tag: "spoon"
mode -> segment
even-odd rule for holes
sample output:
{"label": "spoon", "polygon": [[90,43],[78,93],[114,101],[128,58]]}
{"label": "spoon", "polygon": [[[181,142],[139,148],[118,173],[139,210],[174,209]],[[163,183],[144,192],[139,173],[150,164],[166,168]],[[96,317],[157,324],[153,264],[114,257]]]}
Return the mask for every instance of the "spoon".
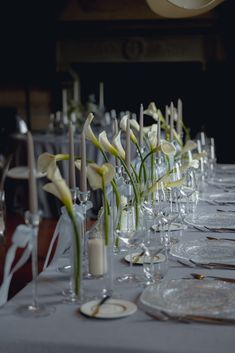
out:
{"label": "spoon", "polygon": [[229,238],[218,238],[209,236],[205,237],[209,240],[213,240],[224,241],[235,241],[235,239]]}
{"label": "spoon", "polygon": [[209,276],[209,275],[207,276],[202,274],[196,273],[191,273],[191,276],[196,279],[198,280],[202,280],[207,278],[211,278],[227,282],[234,283],[235,283],[235,279],[233,278],[220,277],[216,276]]}

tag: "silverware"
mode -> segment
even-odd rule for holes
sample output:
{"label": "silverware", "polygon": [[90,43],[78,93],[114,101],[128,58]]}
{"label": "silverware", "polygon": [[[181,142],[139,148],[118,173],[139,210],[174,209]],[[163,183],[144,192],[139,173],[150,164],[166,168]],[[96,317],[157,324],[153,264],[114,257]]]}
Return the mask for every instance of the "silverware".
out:
{"label": "silverware", "polygon": [[224,227],[218,228],[210,228],[205,226],[204,228],[208,231],[222,233],[235,233],[235,228],[222,228]]}
{"label": "silverware", "polygon": [[209,240],[224,241],[235,241],[235,239],[227,238],[218,238],[209,236],[205,237]]}
{"label": "silverware", "polygon": [[137,255],[133,256],[131,260],[132,262],[132,264],[136,264],[145,253],[145,250],[142,251],[142,252]]}
{"label": "silverware", "polygon": [[191,273],[191,276],[196,279],[198,280],[202,280],[208,278],[210,278],[222,281],[231,283],[235,283],[235,279],[233,278],[221,277],[217,276],[205,275],[197,273]]}
{"label": "silverware", "polygon": [[193,264],[199,267],[201,267],[211,269],[226,269],[235,270],[235,264],[219,263],[212,263],[214,262],[206,263],[199,263],[194,261],[190,259],[189,261]]}
{"label": "silverware", "polygon": [[110,299],[110,296],[108,295],[104,297],[96,304],[96,305],[94,310],[91,315],[93,317],[95,317],[99,312],[101,306],[109,299]]}
{"label": "silverware", "polygon": [[216,211],[224,213],[235,213],[235,210],[229,210],[217,209]]}

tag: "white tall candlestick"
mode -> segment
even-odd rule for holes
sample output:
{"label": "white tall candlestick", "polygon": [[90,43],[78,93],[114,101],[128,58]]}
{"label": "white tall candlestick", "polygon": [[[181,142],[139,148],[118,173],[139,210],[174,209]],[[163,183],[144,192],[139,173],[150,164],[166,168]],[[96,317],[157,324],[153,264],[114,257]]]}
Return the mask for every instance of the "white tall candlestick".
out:
{"label": "white tall candlestick", "polygon": [[174,118],[175,114],[174,107],[173,103],[171,101],[170,110],[170,139],[171,143],[173,140],[173,136],[174,122]]}
{"label": "white tall candlestick", "polygon": [[139,123],[140,127],[139,134],[139,140],[140,148],[144,147],[143,146],[143,139],[144,133],[143,129],[144,125],[143,117],[144,119],[143,112],[143,104],[141,104],[140,107],[140,112]]}
{"label": "white tall candlestick", "polygon": [[27,138],[27,142],[28,158],[29,178],[29,210],[32,214],[36,214],[38,211],[38,202],[37,191],[36,174],[35,165],[34,150],[34,146],[32,134],[28,131]]}
{"label": "white tall candlestick", "polygon": [[182,103],[181,99],[178,99],[177,106],[177,132],[179,135],[180,137],[182,134]]}
{"label": "white tall candlestick", "polygon": [[70,189],[75,189],[76,187],[76,179],[75,172],[74,155],[74,134],[73,125],[71,122],[69,125],[69,156],[70,154],[69,163],[69,183]]}
{"label": "white tall candlestick", "polygon": [[166,124],[168,127],[169,123],[169,108],[167,104],[165,107],[165,116]]}
{"label": "white tall candlestick", "polygon": [[100,109],[104,109],[104,83],[102,82],[100,82],[99,87],[99,107]]}
{"label": "white tall candlestick", "polygon": [[67,91],[68,90],[64,89],[62,91],[62,108],[63,114],[67,115],[68,110],[67,99]]}
{"label": "white tall candlestick", "polygon": [[87,183],[86,166],[86,141],[85,134],[86,133],[82,132],[81,137],[81,167],[80,184],[80,191],[83,192],[87,192]]}
{"label": "white tall candlestick", "polygon": [[76,79],[74,80],[73,89],[73,98],[75,102],[79,104],[81,103],[80,88],[80,83],[78,79]]}
{"label": "white tall candlestick", "polygon": [[159,146],[161,142],[161,123],[160,114],[158,114],[158,119],[157,134],[157,145]]}
{"label": "white tall candlestick", "polygon": [[128,117],[127,121],[126,132],[126,152],[125,159],[126,165],[129,171],[131,171],[130,168],[131,155],[130,146],[130,121]]}

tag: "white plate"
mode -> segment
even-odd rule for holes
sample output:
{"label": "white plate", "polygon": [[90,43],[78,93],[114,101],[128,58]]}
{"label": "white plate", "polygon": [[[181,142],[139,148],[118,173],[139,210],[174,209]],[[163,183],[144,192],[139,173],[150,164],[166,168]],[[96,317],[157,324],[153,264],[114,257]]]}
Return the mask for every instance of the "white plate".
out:
{"label": "white plate", "polygon": [[94,316],[92,316],[93,312],[95,311],[96,307],[99,302],[99,300],[94,300],[84,304],[80,307],[80,311],[87,316],[103,319],[112,319],[125,317],[134,314],[137,310],[137,306],[133,303],[125,300],[117,299],[108,299],[104,304],[100,306],[99,312]]}
{"label": "white plate", "polygon": [[224,192],[220,193],[215,193],[205,194],[200,197],[200,200],[205,201],[210,201],[220,203],[234,203],[235,205],[235,193],[231,192]]}
{"label": "white plate", "polygon": [[207,183],[214,186],[225,187],[230,187],[228,186],[232,187],[235,187],[235,177],[233,176],[229,177],[227,176],[225,177],[219,177],[215,179],[207,181],[209,182]]}
{"label": "white plate", "polygon": [[230,244],[233,242],[225,241],[220,241],[204,240],[196,240],[180,242],[176,243],[171,246],[170,253],[173,257],[188,261],[192,260],[198,263],[208,263],[213,262],[235,264],[235,244]]}
{"label": "white plate", "polygon": [[[150,263],[150,259],[146,256],[142,255],[144,256],[139,257],[138,260],[139,261],[134,261],[133,264],[139,265],[143,265],[143,263],[149,263]],[[165,261],[165,255],[160,253],[154,257],[154,263],[159,263]],[[139,255],[139,253],[134,253],[132,254],[127,254],[124,259],[128,262],[130,263],[131,259],[132,259]],[[145,262],[144,261],[145,259]]]}
{"label": "white plate", "polygon": [[[173,222],[170,226],[170,231],[176,231],[183,230],[187,229],[187,226],[182,224]],[[159,225],[155,224],[157,225],[153,225],[152,228],[155,231],[159,231]],[[168,225],[165,225],[160,229],[163,230],[167,231],[168,229]]]}
{"label": "white plate", "polygon": [[[7,174],[7,177],[15,179],[21,179],[19,180],[28,179],[29,177],[29,170],[27,166],[18,166],[20,167],[15,167],[9,170]],[[36,177],[39,178],[46,176],[46,173],[42,173],[37,171],[36,173]]]}
{"label": "white plate", "polygon": [[178,280],[166,280],[161,282],[157,285],[148,287],[142,292],[140,299],[140,307],[151,314],[157,313],[162,310],[173,315],[200,315],[215,316],[215,317],[235,314],[234,310],[235,294],[235,286],[219,281],[213,280],[204,280],[202,281],[186,279],[188,280],[182,279]]}
{"label": "white plate", "polygon": [[231,229],[235,229],[235,219],[233,214],[229,213],[221,213],[217,212],[217,213],[204,214],[200,214],[200,213],[195,216],[186,216],[184,221],[188,224],[197,227],[207,227],[212,229],[227,228]]}

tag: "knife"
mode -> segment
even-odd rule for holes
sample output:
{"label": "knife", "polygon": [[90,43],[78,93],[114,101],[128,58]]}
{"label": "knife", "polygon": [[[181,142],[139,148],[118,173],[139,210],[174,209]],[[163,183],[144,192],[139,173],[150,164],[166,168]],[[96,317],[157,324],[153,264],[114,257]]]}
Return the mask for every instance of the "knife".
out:
{"label": "knife", "polygon": [[96,305],[94,310],[91,315],[93,317],[94,317],[99,313],[100,307],[111,297],[108,295],[104,297],[96,304]]}

